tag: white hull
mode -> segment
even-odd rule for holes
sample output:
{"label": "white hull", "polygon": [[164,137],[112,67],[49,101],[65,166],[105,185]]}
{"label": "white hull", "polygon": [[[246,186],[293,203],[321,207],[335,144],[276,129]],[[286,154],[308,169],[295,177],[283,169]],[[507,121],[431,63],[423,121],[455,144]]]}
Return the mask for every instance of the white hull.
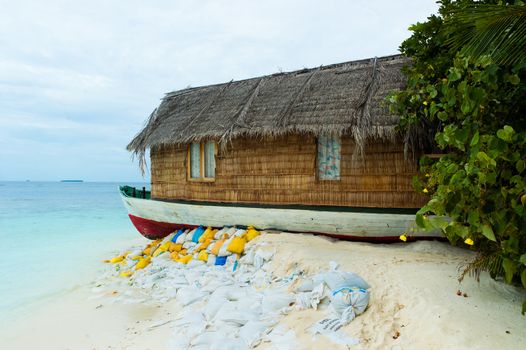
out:
{"label": "white hull", "polygon": [[222,227],[228,225],[254,226],[259,229],[267,230],[272,229],[276,230],[297,232],[320,233],[336,236],[341,236],[371,238],[382,238],[397,237],[402,234],[406,233],[410,236],[421,237],[438,237],[437,232],[413,232],[409,231],[414,227],[414,215],[406,214],[391,214],[347,211],[334,211],[303,209],[296,209],[237,206],[205,205],[142,199],[122,196],[123,201],[130,215],[159,223],[190,226],[202,226]]}

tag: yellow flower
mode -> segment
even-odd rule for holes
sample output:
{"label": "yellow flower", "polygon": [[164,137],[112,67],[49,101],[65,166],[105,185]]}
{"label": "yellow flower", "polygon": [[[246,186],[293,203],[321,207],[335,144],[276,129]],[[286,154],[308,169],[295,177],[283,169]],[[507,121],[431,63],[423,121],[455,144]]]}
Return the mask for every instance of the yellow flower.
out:
{"label": "yellow flower", "polygon": [[470,238],[466,238],[464,242],[465,244],[472,245],[474,244],[474,241]]}
{"label": "yellow flower", "polygon": [[424,188],[422,192],[424,193],[428,193],[429,192],[427,188]]}
{"label": "yellow flower", "polygon": [[426,172],[425,177],[430,177],[431,176],[428,172],[427,174]]}
{"label": "yellow flower", "polygon": [[424,100],[423,105],[426,105],[426,107],[428,103],[429,102],[425,101]]}
{"label": "yellow flower", "polygon": [[407,236],[404,234],[403,234],[399,236],[399,239],[405,242],[407,241]]}

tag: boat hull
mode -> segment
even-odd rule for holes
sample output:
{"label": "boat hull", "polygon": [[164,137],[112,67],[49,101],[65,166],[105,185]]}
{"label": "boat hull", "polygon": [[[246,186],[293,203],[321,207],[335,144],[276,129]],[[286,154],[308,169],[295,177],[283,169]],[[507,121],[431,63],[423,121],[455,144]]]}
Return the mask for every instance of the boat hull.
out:
{"label": "boat hull", "polygon": [[253,226],[262,230],[274,230],[320,234],[352,240],[371,241],[391,241],[398,240],[400,235],[409,232],[410,239],[432,239],[441,237],[437,232],[420,232],[414,229],[414,214],[401,214],[385,212],[374,212],[357,208],[325,209],[278,207],[268,207],[212,203],[176,202],[135,198],[120,194],[133,224],[142,235],[150,239],[160,239],[180,228],[194,228],[200,225],[213,227],[236,226]]}

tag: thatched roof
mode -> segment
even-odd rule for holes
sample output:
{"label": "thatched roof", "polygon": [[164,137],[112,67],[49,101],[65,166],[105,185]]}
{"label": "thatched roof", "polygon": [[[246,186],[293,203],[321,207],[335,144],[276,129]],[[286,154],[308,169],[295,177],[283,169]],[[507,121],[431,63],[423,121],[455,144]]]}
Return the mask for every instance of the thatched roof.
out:
{"label": "thatched roof", "polygon": [[354,61],[285,73],[281,73],[226,83],[185,89],[166,94],[158,108],[153,111],[145,127],[126,148],[142,158],[147,148],[161,144],[179,144],[208,139],[213,139],[223,142],[242,136],[276,136],[290,133],[315,134],[350,134],[355,140],[361,153],[367,139],[394,139],[395,127],[399,117],[390,114],[384,100],[389,91],[404,88],[406,80],[400,69],[410,60],[400,55],[384,57]]}

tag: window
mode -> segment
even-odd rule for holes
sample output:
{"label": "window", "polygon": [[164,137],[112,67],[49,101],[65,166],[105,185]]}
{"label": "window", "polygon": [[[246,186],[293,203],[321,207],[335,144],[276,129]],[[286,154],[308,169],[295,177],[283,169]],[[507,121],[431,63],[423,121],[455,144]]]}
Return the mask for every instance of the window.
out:
{"label": "window", "polygon": [[317,157],[318,179],[321,180],[340,180],[340,170],[341,148],[340,138],[331,136],[319,136],[317,142]]}
{"label": "window", "polygon": [[198,143],[196,142],[190,144],[188,152],[188,179],[194,181],[213,181],[215,178],[215,162],[216,144],[212,141]]}

